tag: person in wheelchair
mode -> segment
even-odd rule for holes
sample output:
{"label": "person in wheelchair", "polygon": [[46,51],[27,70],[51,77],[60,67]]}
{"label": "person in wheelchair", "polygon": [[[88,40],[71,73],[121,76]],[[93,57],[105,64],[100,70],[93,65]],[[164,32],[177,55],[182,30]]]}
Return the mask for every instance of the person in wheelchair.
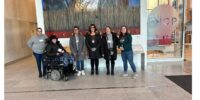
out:
{"label": "person in wheelchair", "polygon": [[[64,80],[68,80],[68,77],[67,77],[69,74],[69,67],[70,67],[72,66],[68,66],[72,63],[69,59],[70,59],[70,56],[69,55],[63,47],[58,40],[58,39],[55,35],[51,35],[46,41],[47,45],[45,49],[45,55],[49,58],[53,58],[54,61],[49,61],[51,62],[55,63],[54,64],[60,61],[62,62],[62,66],[63,70],[62,72],[64,77]],[[52,79],[54,80],[59,80],[60,77],[56,79]],[[61,66],[58,64],[54,65],[56,66]],[[52,78],[52,76],[50,77]]]}

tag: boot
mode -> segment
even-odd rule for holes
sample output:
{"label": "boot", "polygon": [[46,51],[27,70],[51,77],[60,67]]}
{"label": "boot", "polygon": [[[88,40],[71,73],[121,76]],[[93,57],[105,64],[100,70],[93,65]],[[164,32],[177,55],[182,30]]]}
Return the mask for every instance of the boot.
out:
{"label": "boot", "polygon": [[96,65],[96,75],[99,75],[98,65],[97,67]]}
{"label": "boot", "polygon": [[107,73],[105,74],[110,75],[110,70],[109,65],[106,66],[107,69]]}
{"label": "boot", "polygon": [[91,70],[91,75],[94,75],[94,67],[92,67]]}
{"label": "boot", "polygon": [[111,67],[111,75],[114,75],[114,64],[112,64]]}

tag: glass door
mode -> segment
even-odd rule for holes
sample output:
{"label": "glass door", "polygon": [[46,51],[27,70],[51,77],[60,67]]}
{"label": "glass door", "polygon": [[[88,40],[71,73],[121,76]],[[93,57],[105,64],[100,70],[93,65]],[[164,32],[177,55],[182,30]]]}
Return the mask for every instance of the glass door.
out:
{"label": "glass door", "polygon": [[[176,58],[182,58],[183,50],[183,44],[184,24],[184,0],[148,0],[148,5],[147,5],[149,12],[147,27],[148,36],[147,37],[147,55],[148,59],[157,59]],[[155,2],[150,2],[153,1]]]}

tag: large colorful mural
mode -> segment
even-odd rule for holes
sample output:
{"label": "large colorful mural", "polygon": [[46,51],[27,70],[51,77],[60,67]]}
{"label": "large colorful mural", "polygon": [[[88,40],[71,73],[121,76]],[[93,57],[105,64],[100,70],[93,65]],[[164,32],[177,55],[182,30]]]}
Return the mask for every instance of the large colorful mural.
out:
{"label": "large colorful mural", "polygon": [[131,34],[140,34],[140,0],[42,0],[43,4],[44,15],[44,19],[46,34],[49,35],[54,34],[61,38],[65,38],[70,36],[72,32],[73,26],[79,26],[81,30],[81,31],[84,35],[88,29],[89,24],[95,24],[100,31],[104,33],[104,28],[107,26],[111,26],[115,32],[119,32],[121,26],[124,25],[128,26]]}

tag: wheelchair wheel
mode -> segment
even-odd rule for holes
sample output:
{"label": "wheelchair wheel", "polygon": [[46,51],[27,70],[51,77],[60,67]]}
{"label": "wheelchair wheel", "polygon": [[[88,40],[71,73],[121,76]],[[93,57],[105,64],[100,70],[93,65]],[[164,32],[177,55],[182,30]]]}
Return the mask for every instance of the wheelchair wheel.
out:
{"label": "wheelchair wheel", "polygon": [[61,73],[57,70],[52,70],[51,73],[51,79],[55,81],[57,81],[61,79]]}

